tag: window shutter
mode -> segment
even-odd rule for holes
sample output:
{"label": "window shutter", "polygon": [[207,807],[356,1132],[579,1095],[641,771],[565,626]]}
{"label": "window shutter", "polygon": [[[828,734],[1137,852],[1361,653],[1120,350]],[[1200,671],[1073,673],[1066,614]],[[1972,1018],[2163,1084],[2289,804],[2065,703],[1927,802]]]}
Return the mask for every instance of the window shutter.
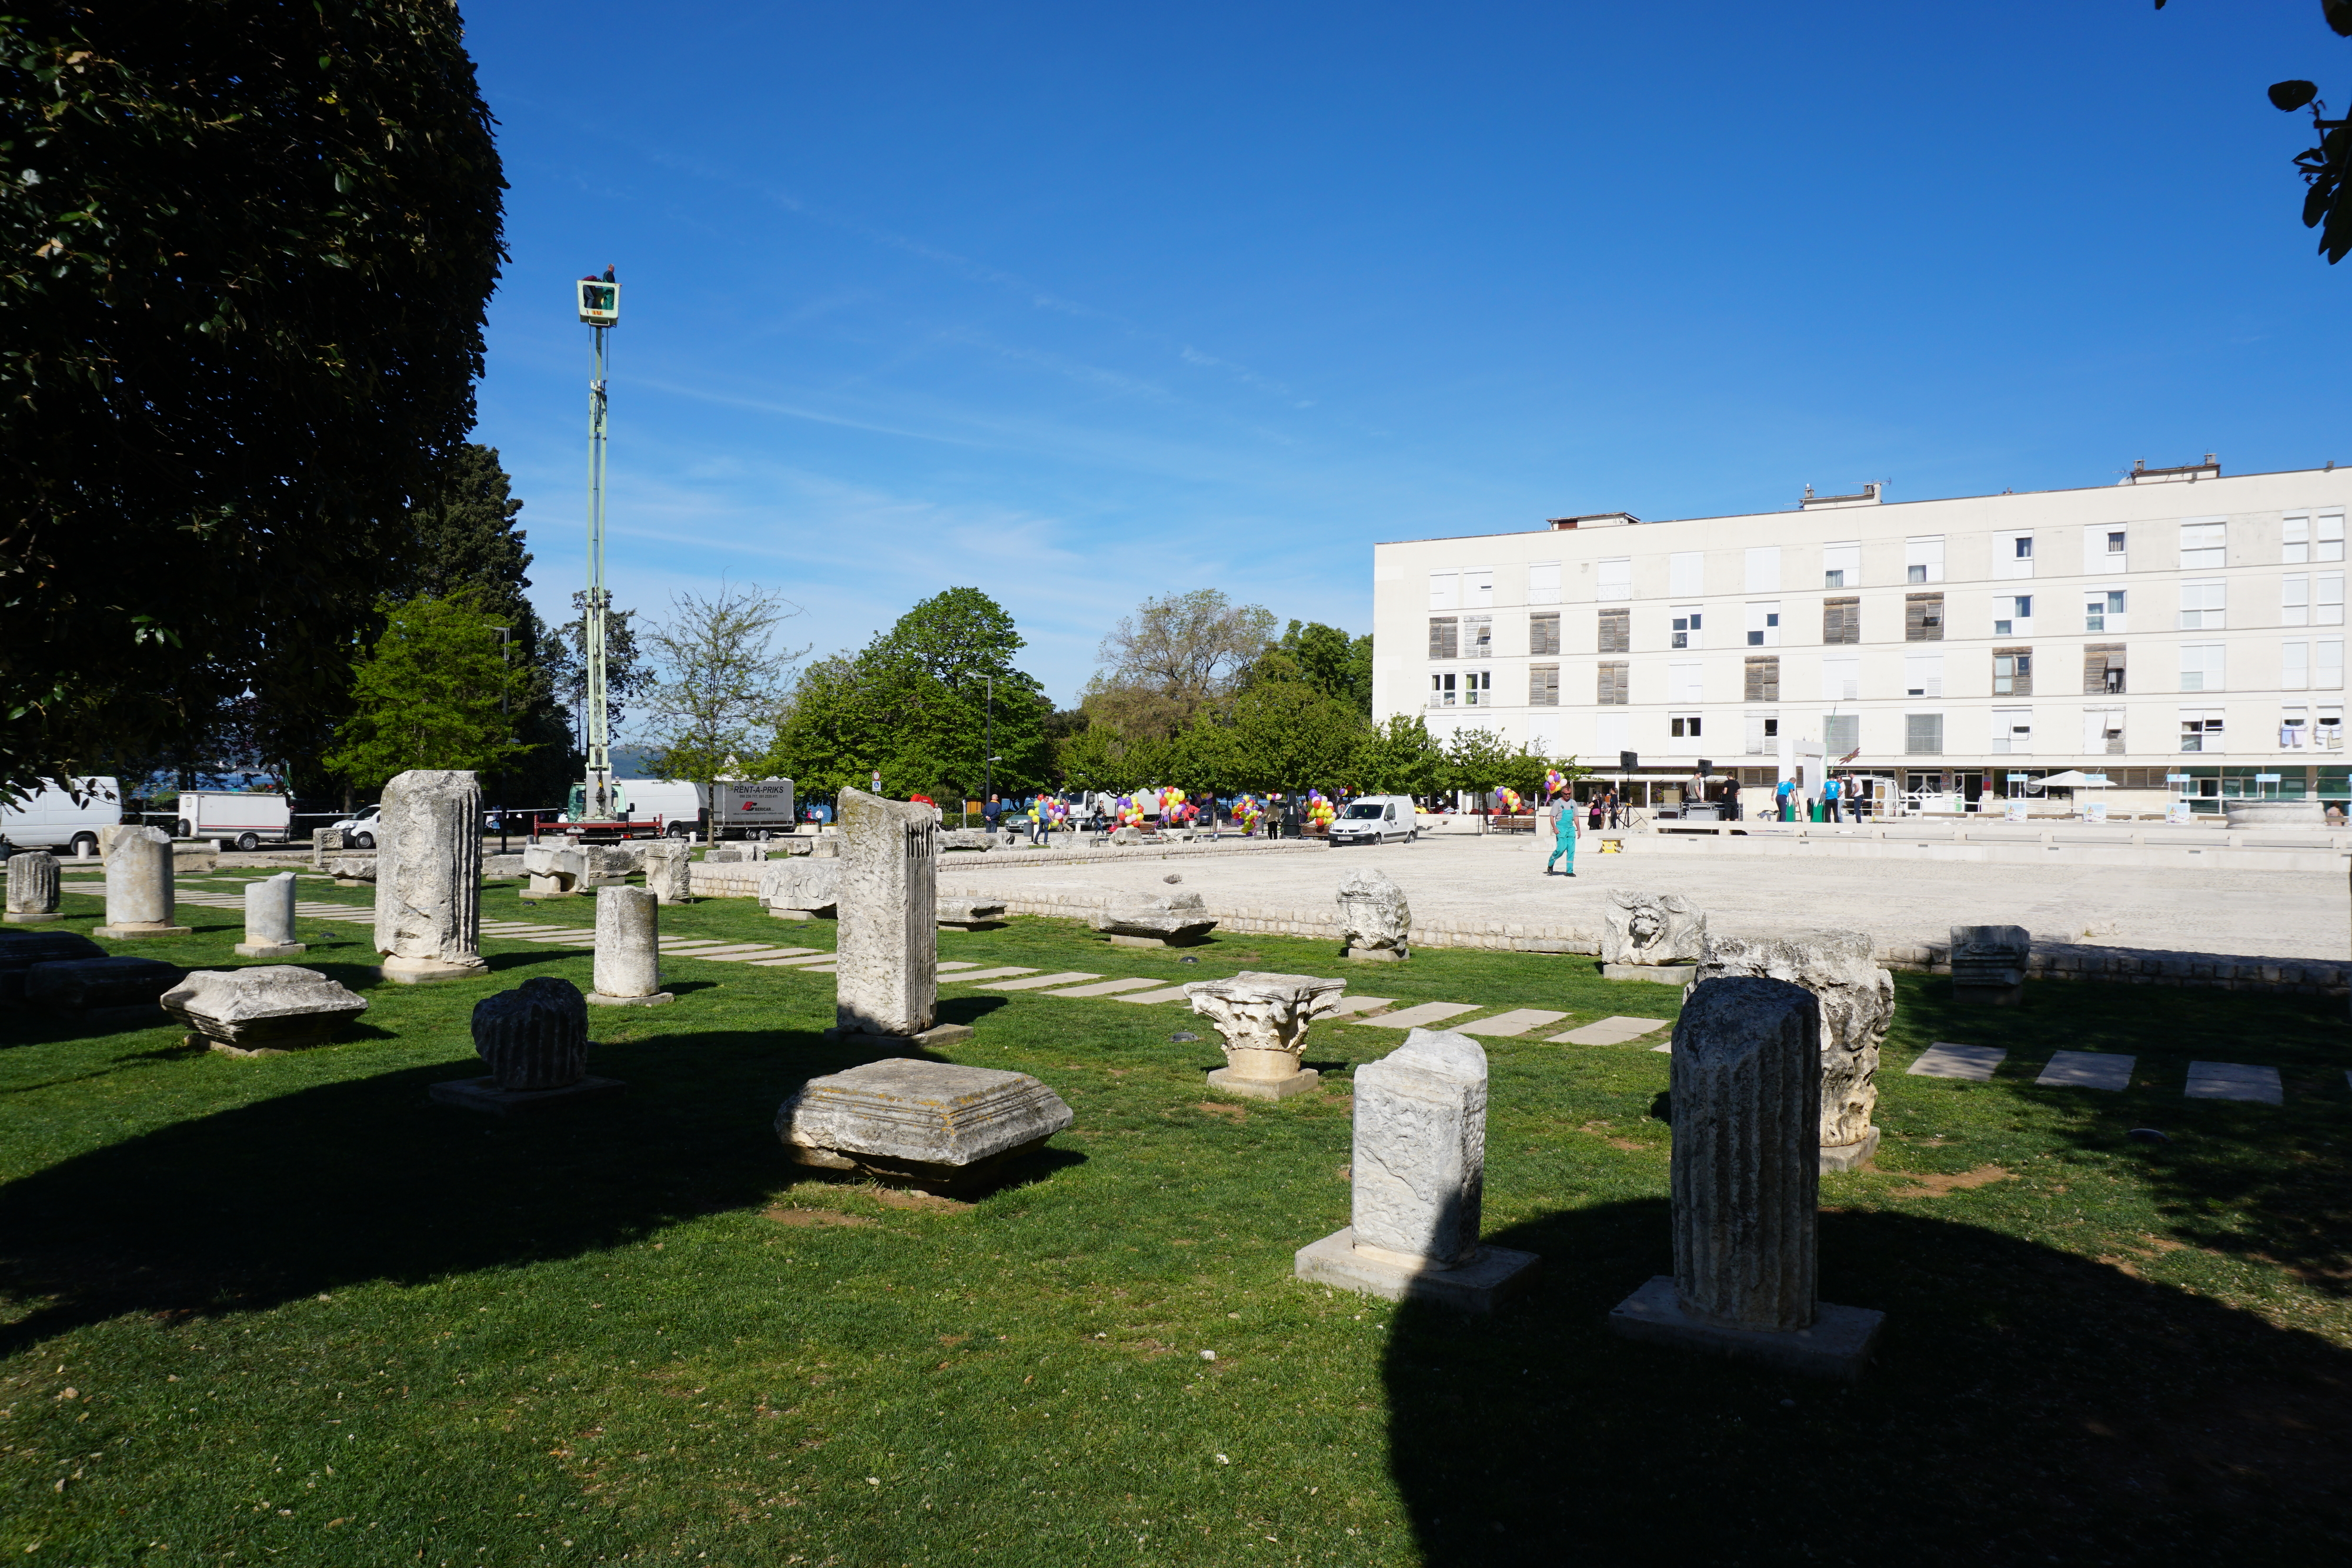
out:
{"label": "window shutter", "polygon": [[[1995,695],[2031,696],[2032,690],[2032,651],[2030,647],[1997,647],[1992,650],[1995,662]],[[2005,690],[1998,684],[2002,673],[2002,660],[2013,661],[2008,672],[2009,685]]]}
{"label": "window shutter", "polygon": [[1780,659],[1776,656],[1752,656],[1746,659],[1745,680],[1745,701],[1778,702],[1780,694]]}
{"label": "window shutter", "polygon": [[1906,750],[1909,755],[1941,755],[1942,749],[1943,715],[1906,715]]}
{"label": "window shutter", "polygon": [[1531,615],[1529,624],[1530,653],[1534,655],[1558,655],[1560,651],[1559,613]]}
{"label": "window shutter", "polygon": [[1943,641],[1943,595],[1939,593],[1910,594],[1906,596],[1906,640],[1911,642]]}
{"label": "window shutter", "polygon": [[2083,690],[2084,695],[2105,695],[2125,691],[2125,645],[2117,643],[2086,644],[2084,649]]}
{"label": "window shutter", "polygon": [[1559,701],[1559,667],[1556,664],[1540,664],[1529,666],[1528,702],[1530,706],[1557,706]]}
{"label": "window shutter", "polygon": [[1454,617],[1431,617],[1429,623],[1429,657],[1434,659],[1452,659],[1458,656],[1458,619]]}
{"label": "window shutter", "polygon": [[1860,643],[1859,598],[1854,597],[1827,599],[1823,605],[1822,642],[1827,644]]}
{"label": "window shutter", "polygon": [[1630,652],[1630,610],[1621,609],[1604,609],[1599,612],[1598,653]]}
{"label": "window shutter", "polygon": [[1628,706],[1630,685],[1628,663],[1612,661],[1599,664],[1595,703],[1599,706]]}

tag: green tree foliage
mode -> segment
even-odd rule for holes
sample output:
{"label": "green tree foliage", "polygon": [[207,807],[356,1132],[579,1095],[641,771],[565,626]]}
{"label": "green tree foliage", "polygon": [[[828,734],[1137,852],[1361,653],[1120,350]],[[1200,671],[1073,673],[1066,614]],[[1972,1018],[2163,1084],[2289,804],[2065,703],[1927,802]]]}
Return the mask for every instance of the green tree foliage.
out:
{"label": "green tree foliage", "polygon": [[1369,634],[1351,639],[1344,631],[1318,622],[1304,622],[1293,618],[1285,633],[1252,667],[1250,679],[1299,679],[1332,699],[1348,703],[1369,720],[1371,708],[1372,639]]}
{"label": "green tree foliage", "polygon": [[[1037,789],[1051,781],[1054,758],[1046,730],[1055,712],[1034,680],[1012,664],[1025,643],[1009,613],[977,588],[953,588],[919,603],[856,655],[839,655],[810,667],[797,685],[766,764],[769,770],[792,776],[804,795],[834,793],[845,784],[865,787],[878,770],[887,794],[927,793],[943,801],[979,794],[984,779],[999,792]],[[996,762],[984,763],[992,708]]]}
{"label": "green tree foliage", "polygon": [[774,646],[774,631],[801,610],[778,595],[723,582],[715,597],[707,599],[689,593],[675,596],[673,618],[646,631],[644,636],[657,670],[644,692],[647,705],[641,741],[654,751],[647,764],[655,776],[703,783],[736,775],[763,751],[783,703],[783,677],[806,650],[781,651]]}
{"label": "green tree foliage", "polygon": [[1464,727],[1451,735],[1444,746],[1445,776],[1449,789],[1482,795],[1511,782],[1521,755],[1519,749],[1488,728]]}
{"label": "green tree foliage", "polygon": [[[1272,680],[1251,683],[1233,698],[1222,727],[1199,726],[1186,738],[1195,748],[1199,766],[1215,776],[1202,784],[1224,789],[1284,790],[1337,788],[1354,776],[1356,754],[1365,737],[1366,726],[1353,707],[1303,681]],[[1209,744],[1210,736],[1222,734],[1222,747]]]}
{"label": "green tree foliage", "polygon": [[512,708],[525,693],[527,676],[500,656],[495,616],[483,612],[470,589],[450,598],[422,597],[383,608],[384,630],[355,669],[351,693],[355,712],[339,729],[340,747],[323,760],[327,768],[363,789],[375,789],[401,771],[414,768],[473,769],[487,775],[510,764],[527,748],[509,739]]}
{"label": "green tree foliage", "polygon": [[1107,667],[1089,685],[1081,705],[1093,721],[1111,725],[1129,739],[1170,738],[1189,727],[1201,709],[1230,695],[1270,644],[1275,620],[1271,612],[1257,605],[1234,605],[1221,591],[1202,590],[1147,601],[1105,639],[1097,654]]}
{"label": "green tree foliage", "polygon": [[1194,749],[1186,746],[1191,732],[1172,742],[1153,738],[1129,741],[1109,724],[1091,725],[1055,743],[1054,781],[1058,787],[1074,790],[1122,792],[1149,780],[1163,780],[1189,789],[1214,787],[1214,779],[1198,776]]}
{"label": "green tree foliage", "polygon": [[1371,727],[1356,752],[1353,784],[1364,793],[1404,794],[1427,800],[1446,791],[1448,775],[1444,749],[1431,735],[1422,715],[1392,716],[1384,726]]}
{"label": "green tree foliage", "polygon": [[0,309],[8,324],[0,385],[0,778],[173,746],[246,693],[258,698],[269,756],[315,745],[320,720],[341,710],[352,660],[408,546],[404,510],[471,426],[484,304],[502,264],[499,164],[456,9],[443,0],[323,0],[314,5],[129,0],[119,5],[47,5],[0,19]]}

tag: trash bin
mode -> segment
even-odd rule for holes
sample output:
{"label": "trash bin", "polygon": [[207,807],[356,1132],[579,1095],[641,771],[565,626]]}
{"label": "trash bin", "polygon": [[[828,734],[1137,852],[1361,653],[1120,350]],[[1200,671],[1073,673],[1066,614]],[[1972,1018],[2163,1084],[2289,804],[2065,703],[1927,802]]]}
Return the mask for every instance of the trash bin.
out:
{"label": "trash bin", "polygon": [[1824,822],[1824,803],[1817,800],[1810,803],[1810,821],[1816,823]]}

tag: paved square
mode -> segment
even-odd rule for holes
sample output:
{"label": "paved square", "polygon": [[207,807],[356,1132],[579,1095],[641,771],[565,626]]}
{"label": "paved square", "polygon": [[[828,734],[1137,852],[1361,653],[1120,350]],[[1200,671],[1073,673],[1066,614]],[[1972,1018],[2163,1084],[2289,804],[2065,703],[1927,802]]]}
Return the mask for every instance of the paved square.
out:
{"label": "paved square", "polygon": [[1917,1058],[1906,1071],[1908,1074],[1987,1082],[2007,1054],[2003,1050],[1937,1041]]}
{"label": "paved square", "polygon": [[2120,1091],[2128,1089],[2137,1059],[2130,1055],[2062,1051],[2056,1052],[2035,1081],[2037,1084]]}
{"label": "paved square", "polygon": [[2189,1065],[2185,1093],[2189,1098],[2242,1101],[2276,1105],[2283,1104],[2283,1083],[2276,1067],[2193,1061]]}

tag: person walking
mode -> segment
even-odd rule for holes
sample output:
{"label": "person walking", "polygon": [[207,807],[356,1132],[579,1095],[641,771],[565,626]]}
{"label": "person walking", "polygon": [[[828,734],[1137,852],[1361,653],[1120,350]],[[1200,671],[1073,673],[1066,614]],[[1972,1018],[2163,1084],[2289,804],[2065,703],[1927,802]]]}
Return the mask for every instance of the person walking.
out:
{"label": "person walking", "polygon": [[1589,827],[1591,831],[1598,832],[1603,825],[1605,807],[1605,792],[1591,795],[1589,804]]}
{"label": "person walking", "polygon": [[1545,868],[1545,875],[1552,874],[1553,864],[1564,858],[1567,863],[1565,874],[1571,877],[1577,875],[1573,869],[1577,838],[1576,811],[1573,800],[1563,794],[1556,794],[1551,804],[1555,846]]}

